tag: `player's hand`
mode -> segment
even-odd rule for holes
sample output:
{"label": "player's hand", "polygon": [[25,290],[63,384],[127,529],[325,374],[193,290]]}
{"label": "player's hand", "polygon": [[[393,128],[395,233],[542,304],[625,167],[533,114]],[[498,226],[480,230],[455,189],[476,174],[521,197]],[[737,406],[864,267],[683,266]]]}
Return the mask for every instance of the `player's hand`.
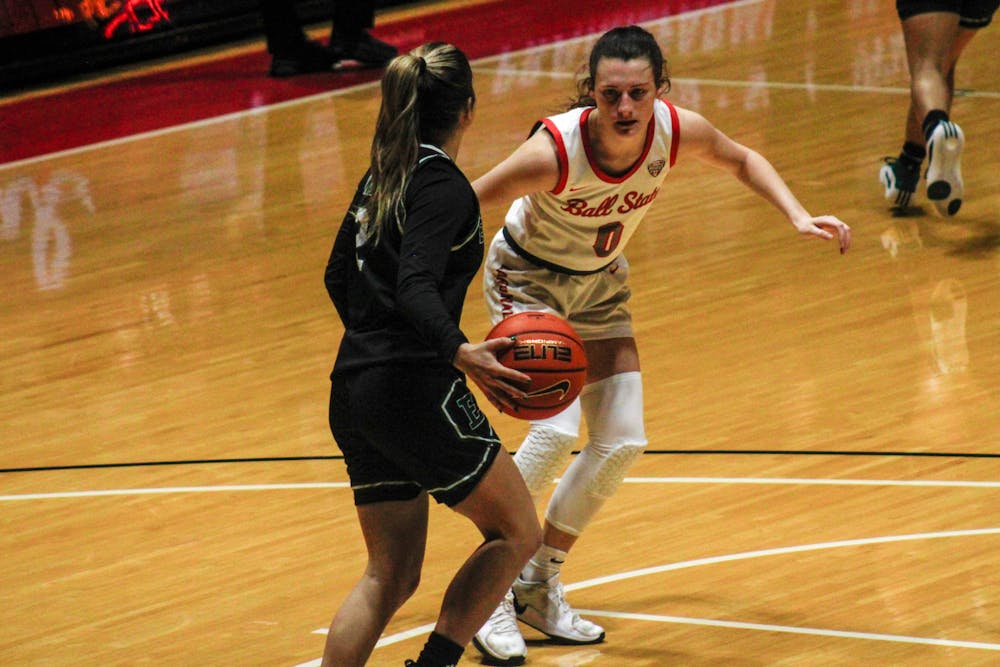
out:
{"label": "player's hand", "polygon": [[841,254],[845,254],[851,244],[851,228],[845,223],[834,216],[825,215],[816,217],[811,217],[795,221],[793,223],[800,234],[813,236],[829,240],[837,237]]}
{"label": "player's hand", "polygon": [[515,341],[510,338],[496,338],[474,344],[466,342],[459,347],[453,360],[453,365],[464,373],[477,384],[492,404],[502,410],[506,408],[510,411],[516,407],[510,398],[524,398],[526,392],[519,387],[528,387],[531,381],[530,377],[520,372],[505,366],[497,360],[497,356],[514,345]]}

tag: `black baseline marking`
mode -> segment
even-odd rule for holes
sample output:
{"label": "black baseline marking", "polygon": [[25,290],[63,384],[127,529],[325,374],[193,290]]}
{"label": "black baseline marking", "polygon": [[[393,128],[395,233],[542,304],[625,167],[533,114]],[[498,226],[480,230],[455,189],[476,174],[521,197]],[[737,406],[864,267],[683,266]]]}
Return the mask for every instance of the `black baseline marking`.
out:
{"label": "black baseline marking", "polygon": [[[680,449],[676,450],[645,450],[643,454],[652,455],[773,455],[796,456],[830,456],[905,457],[1000,459],[1000,453],[936,452],[876,451],[789,450],[713,450]],[[208,459],[85,464],[29,467],[0,469],[0,474],[11,473],[64,471],[69,470],[100,469],[181,465],[200,465],[238,463],[261,463],[303,461],[342,460],[343,455],[322,455],[316,456],[238,458],[224,459]],[[574,450],[572,454],[580,454],[579,450]]]}

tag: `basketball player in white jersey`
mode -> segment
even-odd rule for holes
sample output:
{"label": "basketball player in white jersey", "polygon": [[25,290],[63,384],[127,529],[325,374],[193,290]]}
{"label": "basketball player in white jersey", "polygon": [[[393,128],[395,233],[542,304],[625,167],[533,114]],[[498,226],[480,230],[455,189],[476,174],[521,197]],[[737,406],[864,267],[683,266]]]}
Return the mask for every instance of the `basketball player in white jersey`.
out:
{"label": "basketball player in white jersey", "polygon": [[837,240],[841,254],[850,247],[851,229],[834,216],[813,216],[800,204],[771,164],[760,154],[730,139],[700,115],[659,99],[670,87],[663,56],[654,36],[636,25],[612,29],[601,37],[590,52],[589,76],[580,83],[578,103],[570,111],[541,120],[533,134],[506,159],[472,184],[483,206],[513,200],[503,228],[492,241],[485,265],[485,295],[492,322],[514,313],[529,310],[551,311],[569,320],[584,340],[589,362],[588,381],[577,401],[559,415],[532,424],[514,459],[533,495],[540,494],[565,465],[578,438],[581,415],[587,419],[589,440],[561,478],[546,510],[543,545],[515,581],[511,592],[472,641],[490,664],[517,665],[525,661],[526,647],[514,616],[559,643],[588,644],[604,641],[603,628],[581,617],[567,605],[558,573],[571,547],[608,497],[615,493],[627,471],[646,446],[639,360],[628,307],[628,264],[622,252],[643,216],[661,193],[662,181],[676,162],[694,158],[729,172],[774,205],[800,234]]}

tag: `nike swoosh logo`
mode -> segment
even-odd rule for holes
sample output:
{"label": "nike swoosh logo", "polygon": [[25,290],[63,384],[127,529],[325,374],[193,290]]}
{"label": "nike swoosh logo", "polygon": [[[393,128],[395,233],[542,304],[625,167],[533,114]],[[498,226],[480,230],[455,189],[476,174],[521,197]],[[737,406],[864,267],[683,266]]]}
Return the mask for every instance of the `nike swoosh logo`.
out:
{"label": "nike swoosh logo", "polygon": [[564,379],[552,385],[534,391],[526,394],[526,398],[533,398],[555,393],[559,393],[561,398],[565,396],[570,390],[570,384],[569,380]]}

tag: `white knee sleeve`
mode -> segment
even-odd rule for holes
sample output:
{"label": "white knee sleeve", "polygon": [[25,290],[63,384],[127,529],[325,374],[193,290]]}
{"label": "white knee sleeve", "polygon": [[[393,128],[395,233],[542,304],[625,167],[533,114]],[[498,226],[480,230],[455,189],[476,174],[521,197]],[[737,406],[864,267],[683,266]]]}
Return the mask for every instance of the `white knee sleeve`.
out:
{"label": "white knee sleeve", "polygon": [[546,519],[556,527],[572,535],[579,535],[604,503],[620,486],[628,470],[647,444],[644,430],[641,373],[629,372],[615,375],[585,387],[580,397],[587,420],[590,440],[559,482],[547,512]]}
{"label": "white knee sleeve", "polygon": [[545,490],[565,464],[579,436],[579,427],[581,416],[580,398],[576,398],[563,412],[544,420],[533,421],[529,428],[529,432],[514,456],[514,460],[520,471],[532,496],[536,496]]}

